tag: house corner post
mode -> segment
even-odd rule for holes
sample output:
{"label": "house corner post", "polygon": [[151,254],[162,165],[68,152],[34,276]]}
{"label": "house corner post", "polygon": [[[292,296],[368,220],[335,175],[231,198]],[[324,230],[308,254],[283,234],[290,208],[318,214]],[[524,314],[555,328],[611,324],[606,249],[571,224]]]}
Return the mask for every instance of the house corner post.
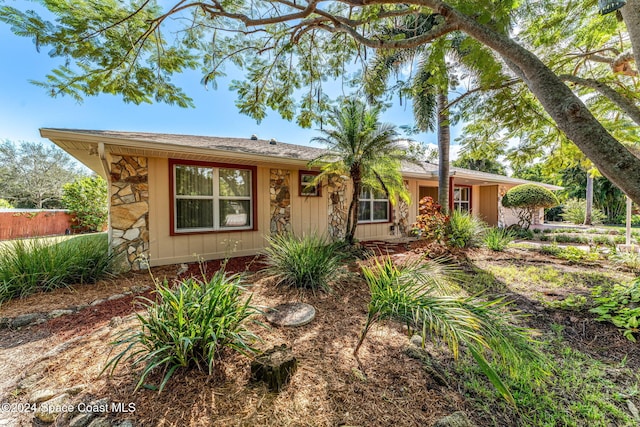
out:
{"label": "house corner post", "polygon": [[347,182],[339,176],[334,174],[328,177],[327,191],[328,195],[328,219],[327,217],[328,225],[327,229],[329,237],[335,241],[344,239],[346,233],[347,211],[346,191],[347,187]]}
{"label": "house corner post", "polygon": [[148,175],[148,159],[144,157],[122,156],[113,155],[111,160],[110,183],[110,200],[111,204],[110,227],[112,235],[111,246],[116,262],[119,271],[140,270],[148,267],[149,257],[149,198]]}

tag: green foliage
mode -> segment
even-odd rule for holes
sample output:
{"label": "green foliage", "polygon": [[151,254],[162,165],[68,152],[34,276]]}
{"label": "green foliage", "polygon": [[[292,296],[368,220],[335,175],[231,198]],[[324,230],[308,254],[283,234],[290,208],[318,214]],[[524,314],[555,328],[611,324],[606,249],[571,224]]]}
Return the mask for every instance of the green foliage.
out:
{"label": "green foliage", "polygon": [[264,251],[267,274],[276,280],[277,285],[306,289],[330,291],[332,283],[336,283],[347,273],[342,264],[345,258],[345,254],[342,250],[344,242],[330,242],[328,238],[313,234],[297,237],[290,233],[285,233],[267,237],[269,245]]}
{"label": "green foliage", "polygon": [[467,348],[479,367],[506,401],[515,404],[514,398],[493,365],[486,358],[489,349],[494,363],[512,373],[526,360],[537,355],[528,344],[530,339],[524,330],[509,323],[502,301],[483,302],[469,298],[450,297],[451,288],[447,286],[446,272],[440,262],[432,260],[419,260],[396,266],[389,257],[381,261],[375,258],[370,265],[362,265],[362,273],[371,293],[367,319],[355,351],[356,355],[372,324],[388,320],[394,320],[404,323],[422,336],[423,342],[433,336],[445,344],[457,360],[462,344]]}
{"label": "green foliage", "polygon": [[112,259],[108,252],[107,235],[95,235],[93,236],[81,236],[61,241],[50,239],[17,240],[0,245],[0,302],[42,291],[49,291],[56,288],[84,283],[94,283],[108,273]]}
{"label": "green foliage", "polygon": [[484,243],[489,249],[493,251],[501,252],[515,239],[514,233],[510,230],[502,228],[493,227],[488,229],[484,237]]}
{"label": "green foliage", "polygon": [[14,207],[9,201],[0,198],[0,208],[5,209],[13,209]]}
{"label": "green foliage", "polygon": [[570,294],[565,298],[561,300],[553,301],[546,303],[547,306],[558,309],[573,311],[582,311],[589,303],[586,296],[582,295]]}
{"label": "green foliage", "polygon": [[463,249],[481,246],[486,228],[486,224],[482,220],[468,212],[455,210],[451,213],[447,227],[447,242],[450,246]]}
{"label": "green foliage", "polygon": [[108,193],[107,184],[105,180],[98,176],[86,177],[76,180],[72,183],[68,183],[63,186],[63,192],[62,201],[65,207],[75,214],[75,220],[79,229],[91,231],[101,231],[105,224],[108,218]]}
{"label": "green foliage", "polygon": [[[575,224],[583,224],[586,216],[586,200],[574,199],[567,200],[563,204],[563,212],[561,215],[564,221],[571,222]],[[596,208],[592,208],[592,214],[591,218],[592,224],[601,224],[606,219],[606,215]]]}
{"label": "green foliage", "polygon": [[630,269],[635,272],[640,272],[640,252],[632,251],[619,251],[621,252],[613,253],[609,258],[610,260],[619,265],[622,265]]}
{"label": "green foliage", "polygon": [[250,345],[257,337],[245,327],[250,316],[258,311],[250,304],[251,296],[243,300],[243,285],[241,277],[237,275],[228,275],[223,271],[218,271],[208,280],[201,280],[194,278],[185,279],[172,288],[167,281],[156,284],[157,301],[141,297],[146,309],[146,314],[137,314],[138,328],[123,331],[112,344],[114,349],[124,346],[123,350],[109,360],[102,372],[109,370],[112,374],[120,362],[132,361],[132,368],[143,367],[136,389],[144,385],[147,377],[154,371],[161,372],[162,378],[157,390],[162,391],[171,377],[178,368],[193,368],[213,374],[216,362],[222,355],[223,349],[229,349],[248,355],[256,352]]}
{"label": "green foliage", "polygon": [[520,239],[531,240],[534,238],[534,234],[530,229],[524,228],[522,226],[515,224],[508,226],[507,229],[513,234],[515,238]]}
{"label": "green foliage", "polygon": [[640,303],[640,278],[627,285],[614,285],[611,289],[606,290],[601,287],[594,290],[595,307],[589,311],[598,315],[597,320],[611,322],[622,331],[624,336],[631,341],[636,342],[635,334],[639,333]]}
{"label": "green foliage", "polygon": [[360,100],[353,98],[346,100],[341,108],[335,108],[330,117],[331,128],[321,130],[324,136],[314,138],[313,141],[324,144],[328,151],[309,162],[309,166],[319,166],[323,169],[314,182],[318,185],[322,180],[335,176],[350,176],[352,183],[352,197],[347,216],[345,239],[348,243],[353,244],[358,220],[360,194],[363,187],[387,195],[392,204],[399,198],[410,203],[410,196],[405,186],[401,171],[402,161],[417,162],[413,155],[413,150],[400,148],[396,126],[379,123],[380,107],[369,108]]}
{"label": "green foliage", "polygon": [[439,243],[444,241],[449,221],[449,217],[442,212],[442,207],[430,197],[426,196],[419,201],[419,213],[414,224],[411,226],[415,233],[420,237],[429,241],[435,241]]}
{"label": "green foliage", "polygon": [[526,229],[528,229],[537,210],[541,208],[549,208],[558,204],[558,200],[552,192],[541,186],[534,184],[523,184],[514,187],[507,191],[502,200],[502,206],[509,208],[513,208],[518,216],[519,220],[519,225]]}
{"label": "green foliage", "polygon": [[62,150],[56,147],[48,147],[40,143],[34,143],[24,142],[16,145],[7,140],[0,144],[0,193],[11,199],[16,207],[25,208],[61,208],[62,189],[63,185],[74,180],[78,175],[77,171],[71,157]]}
{"label": "green foliage", "polygon": [[573,246],[561,247],[555,243],[552,245],[544,245],[539,250],[541,254],[549,255],[575,263],[585,262],[587,263],[599,261],[600,257],[596,251],[588,251],[588,252]]}

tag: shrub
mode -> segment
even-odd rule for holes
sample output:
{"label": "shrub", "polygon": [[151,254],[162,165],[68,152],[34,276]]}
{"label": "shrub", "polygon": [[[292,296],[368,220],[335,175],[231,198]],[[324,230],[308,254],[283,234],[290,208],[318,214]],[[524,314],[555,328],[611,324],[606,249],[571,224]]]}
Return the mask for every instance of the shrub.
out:
{"label": "shrub", "polygon": [[[631,220],[631,225],[634,226],[640,226],[640,215],[638,214],[634,214],[636,215],[632,215]],[[625,220],[626,222],[626,219]]]}
{"label": "shrub", "polygon": [[598,315],[596,320],[603,321],[608,321],[612,323],[622,331],[624,336],[631,341],[636,342],[635,334],[639,333],[640,320],[640,277],[630,284],[625,286],[621,285],[614,285],[611,290],[606,291],[601,287],[596,288],[593,293],[596,306],[589,311]]}
{"label": "shrub", "polygon": [[227,275],[222,271],[218,271],[207,281],[191,278],[181,281],[174,287],[169,286],[166,280],[156,285],[157,302],[146,298],[141,298],[146,308],[146,315],[136,314],[140,326],[136,329],[123,331],[112,344],[115,348],[125,346],[125,348],[108,362],[102,372],[109,370],[112,374],[120,362],[131,360],[133,368],[143,366],[136,390],[143,384],[148,375],[157,370],[161,371],[163,376],[158,388],[161,392],[174,372],[180,368],[194,368],[212,374],[217,361],[225,348],[248,355],[255,351],[251,346],[251,342],[258,338],[244,327],[249,317],[258,311],[250,304],[251,296],[244,301],[242,297],[243,290],[241,277],[237,275]]}
{"label": "shrub", "polygon": [[531,230],[524,228],[519,225],[515,224],[508,226],[507,228],[514,236],[516,238],[520,239],[531,240],[534,238],[534,234]]}
{"label": "shrub", "polygon": [[0,209],[13,209],[14,207],[10,202],[5,199],[0,198]]}
{"label": "shrub", "polygon": [[285,233],[267,237],[269,245],[264,251],[267,266],[266,271],[269,276],[275,279],[278,285],[308,289],[330,291],[332,282],[337,281],[346,273],[342,264],[345,259],[345,254],[341,249],[344,243],[340,242],[331,242],[325,237],[321,237],[315,234],[307,235],[299,238],[290,233]]}
{"label": "shrub", "polygon": [[525,229],[529,228],[535,215],[540,208],[549,208],[558,205],[558,201],[556,197],[552,192],[541,186],[534,184],[523,184],[512,188],[503,196],[502,201],[503,206],[514,210],[519,219],[519,225]]}
{"label": "shrub", "polygon": [[623,265],[627,267],[635,272],[640,272],[640,253],[633,251],[635,252],[619,252],[614,254],[610,256],[610,260],[619,265]]}
{"label": "shrub", "polygon": [[419,201],[419,214],[416,218],[416,222],[412,226],[418,236],[426,240],[431,241],[442,242],[446,235],[446,231],[449,220],[449,217],[442,212],[442,207],[430,197],[426,196]]}
{"label": "shrub", "polygon": [[509,230],[502,228],[490,228],[487,232],[484,238],[484,243],[490,250],[502,252],[514,239],[514,234]]}
{"label": "shrub", "polygon": [[454,210],[450,216],[447,228],[447,243],[451,246],[459,248],[465,248],[476,247],[481,245],[486,228],[486,224],[480,219],[467,212]]}
{"label": "shrub", "polygon": [[530,339],[526,331],[509,323],[508,316],[502,309],[505,304],[499,301],[484,302],[470,298],[451,297],[451,288],[447,289],[446,275],[440,262],[433,260],[419,260],[396,266],[389,257],[382,261],[376,259],[371,266],[362,265],[362,273],[371,293],[367,319],[353,354],[357,353],[369,330],[376,323],[391,319],[401,322],[422,336],[423,342],[431,338],[446,345],[457,359],[461,348],[466,348],[499,393],[508,401],[515,405],[514,398],[486,357],[489,352],[493,357],[493,361],[502,367],[511,368],[528,365],[528,361],[540,356],[529,346]]}
{"label": "shrub", "polygon": [[93,283],[108,273],[112,258],[108,252],[107,235],[98,235],[96,236],[81,236],[62,241],[54,241],[50,239],[17,240],[0,246],[0,302],[17,297],[21,297],[40,291],[49,291],[55,288],[83,283]]}
{"label": "shrub", "polygon": [[[566,201],[563,205],[563,212],[561,215],[564,221],[571,222],[575,224],[582,224],[585,222],[586,212],[586,200],[578,199],[573,198]],[[606,219],[606,215],[600,210],[594,207],[592,210],[592,224],[601,224]]]}
{"label": "shrub", "polygon": [[108,208],[107,201],[108,193],[107,184],[105,180],[98,176],[86,177],[77,180],[72,183],[68,183],[63,186],[63,194],[62,201],[65,207],[75,214],[75,219],[77,223],[75,226],[83,231],[101,231],[106,223],[108,216]]}

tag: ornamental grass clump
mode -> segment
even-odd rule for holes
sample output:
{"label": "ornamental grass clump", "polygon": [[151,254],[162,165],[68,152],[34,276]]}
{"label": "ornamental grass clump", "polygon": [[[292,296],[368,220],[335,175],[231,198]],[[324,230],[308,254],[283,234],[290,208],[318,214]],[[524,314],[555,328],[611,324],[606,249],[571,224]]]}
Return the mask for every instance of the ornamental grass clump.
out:
{"label": "ornamental grass clump", "polygon": [[[505,309],[504,300],[484,301],[468,297],[453,296],[454,289],[448,279],[454,270],[437,260],[419,260],[397,266],[389,257],[383,260],[376,259],[369,265],[362,265],[362,274],[369,287],[371,295],[366,322],[354,351],[356,355],[372,325],[387,320],[394,320],[406,324],[410,330],[422,336],[423,343],[430,339],[446,345],[456,360],[462,349],[467,349],[482,371],[500,394],[511,404],[515,404],[515,400],[494,367],[499,366],[511,376],[517,376],[519,370],[527,370],[529,362],[541,357],[530,344],[531,340],[526,330],[509,323],[510,316]],[[540,379],[546,374],[539,372]]]}
{"label": "ornamental grass clump", "polygon": [[[256,351],[251,345],[258,337],[245,327],[251,315],[258,312],[256,308],[250,305],[251,297],[243,298],[244,289],[240,275],[228,275],[222,271],[218,271],[208,280],[189,278],[179,282],[176,286],[171,286],[165,281],[156,285],[157,301],[146,298],[141,298],[146,308],[146,314],[136,314],[140,326],[132,331],[128,330],[121,333],[113,344],[114,348],[125,346],[116,356],[109,360],[103,372],[109,370],[111,374],[121,361],[132,361],[132,368],[143,367],[135,390],[144,384],[148,376],[154,372],[160,372],[162,379],[157,389],[161,392],[177,369],[196,369],[213,374],[216,361],[223,355],[223,350],[228,349],[247,355],[252,355]],[[157,387],[144,385],[151,388]]]}
{"label": "ornamental grass clump", "polygon": [[447,227],[447,242],[449,246],[463,249],[481,246],[486,229],[486,224],[480,219],[467,212],[455,210],[451,213]]}
{"label": "ornamental grass clump", "polygon": [[343,248],[344,242],[331,242],[325,237],[314,234],[297,237],[289,232],[268,237],[269,246],[264,250],[267,275],[276,280],[276,284],[290,287],[315,290],[331,291],[331,285],[339,281],[346,273],[344,263],[347,256]]}
{"label": "ornamental grass clump", "polygon": [[488,229],[484,237],[484,242],[487,247],[488,248],[493,251],[500,252],[504,251],[509,244],[514,240],[515,234],[510,230],[503,228],[495,227]]}
{"label": "ornamental grass clump", "polygon": [[64,240],[48,238],[42,238],[18,240],[0,245],[0,303],[13,298],[22,297],[37,292],[50,291],[56,288],[85,283],[93,283],[109,274],[112,261],[112,257],[108,252],[107,235],[96,235],[80,236]]}

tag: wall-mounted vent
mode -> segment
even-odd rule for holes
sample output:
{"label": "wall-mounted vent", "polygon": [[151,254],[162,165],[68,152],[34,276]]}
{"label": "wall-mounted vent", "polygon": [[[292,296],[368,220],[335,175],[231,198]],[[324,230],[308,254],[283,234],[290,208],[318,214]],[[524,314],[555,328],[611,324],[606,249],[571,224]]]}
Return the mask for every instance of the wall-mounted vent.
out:
{"label": "wall-mounted vent", "polygon": [[277,144],[277,140],[275,138],[271,138],[269,142],[270,145],[275,145]]}
{"label": "wall-mounted vent", "polygon": [[251,135],[250,139],[253,140],[258,140],[258,138],[256,134],[252,134],[254,135]]}

